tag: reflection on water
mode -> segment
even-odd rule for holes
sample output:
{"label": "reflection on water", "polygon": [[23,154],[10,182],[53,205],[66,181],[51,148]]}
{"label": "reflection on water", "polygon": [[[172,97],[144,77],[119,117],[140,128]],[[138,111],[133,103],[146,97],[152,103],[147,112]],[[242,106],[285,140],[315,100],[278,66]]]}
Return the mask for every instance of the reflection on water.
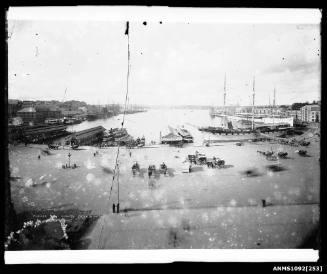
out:
{"label": "reflection on water", "polygon": [[[221,126],[221,122],[220,118],[211,118],[208,110],[171,109],[151,109],[146,112],[125,115],[125,119],[124,126],[127,130],[129,134],[136,138],[144,136],[148,144],[151,140],[159,142],[160,136],[160,132],[165,133],[167,129],[168,125],[173,126],[184,126],[193,136],[196,143],[201,143],[207,134],[203,134],[197,130],[197,127],[208,126]],[[106,119],[102,119],[94,121],[86,121],[80,124],[69,126],[67,131],[78,131],[97,126],[102,126],[107,129],[121,127],[123,115],[119,115],[114,117]]]}

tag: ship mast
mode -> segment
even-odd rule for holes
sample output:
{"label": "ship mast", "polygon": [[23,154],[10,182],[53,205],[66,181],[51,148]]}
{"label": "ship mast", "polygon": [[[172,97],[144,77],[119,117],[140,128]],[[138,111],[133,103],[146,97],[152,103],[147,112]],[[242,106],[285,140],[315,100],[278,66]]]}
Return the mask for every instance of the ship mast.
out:
{"label": "ship mast", "polygon": [[223,103],[224,109],[224,114],[226,114],[226,74],[225,72],[224,83],[224,99]]}
{"label": "ship mast", "polygon": [[66,87],[65,90],[62,102],[64,103],[65,101],[67,89]]}
{"label": "ship mast", "polygon": [[273,106],[273,126],[275,122],[275,114],[274,116],[275,112],[275,101],[276,89],[274,86],[274,91]]}
{"label": "ship mast", "polygon": [[255,95],[255,75],[253,78],[253,87],[252,102],[252,130],[254,130],[254,111]]}

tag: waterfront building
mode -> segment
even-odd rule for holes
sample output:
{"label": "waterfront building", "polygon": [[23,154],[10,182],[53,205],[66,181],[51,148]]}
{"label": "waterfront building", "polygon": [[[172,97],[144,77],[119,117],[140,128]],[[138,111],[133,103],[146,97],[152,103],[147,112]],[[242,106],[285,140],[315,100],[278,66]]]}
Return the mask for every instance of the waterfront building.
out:
{"label": "waterfront building", "polygon": [[54,119],[58,119],[61,118],[61,112],[57,107],[45,105],[39,105],[35,107],[37,113],[36,118],[36,119],[38,123],[44,123],[46,119],[50,118]]}
{"label": "waterfront building", "polygon": [[316,104],[314,105],[307,105],[302,107],[301,110],[301,117],[302,121],[307,122],[320,122],[321,117],[321,113],[320,106]]}
{"label": "waterfront building", "polygon": [[21,109],[22,108],[24,108],[35,107],[36,103],[34,101],[28,100],[24,100],[22,103]]}
{"label": "waterfront building", "polygon": [[82,113],[87,113],[87,107],[85,106],[81,107],[80,108],[79,106],[78,111],[84,112]]}
{"label": "waterfront building", "polygon": [[37,115],[36,111],[34,107],[26,107],[28,108],[24,108],[18,111],[17,112],[17,116],[22,118],[24,124],[25,123],[30,124],[34,124],[36,121]]}
{"label": "waterfront building", "polygon": [[62,117],[62,115],[61,110],[57,107],[51,106],[49,107],[48,118],[55,118],[57,119]]}
{"label": "waterfront building", "polygon": [[82,110],[69,110],[61,109],[61,113],[63,117],[70,118],[76,118],[84,114]]}
{"label": "waterfront building", "polygon": [[285,112],[285,116],[290,117],[294,117],[292,118],[296,121],[301,121],[302,119],[302,114],[301,110],[288,110]]}

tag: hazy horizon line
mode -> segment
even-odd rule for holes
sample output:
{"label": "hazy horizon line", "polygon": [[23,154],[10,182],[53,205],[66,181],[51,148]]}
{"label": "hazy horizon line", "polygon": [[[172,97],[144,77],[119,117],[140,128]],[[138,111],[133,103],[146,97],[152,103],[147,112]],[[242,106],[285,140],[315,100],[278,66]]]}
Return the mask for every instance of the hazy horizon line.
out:
{"label": "hazy horizon line", "polygon": [[[224,106],[222,105],[205,105],[183,104],[140,104],[134,103],[136,104],[127,104],[127,106],[135,106],[149,108],[174,108],[178,107],[183,108],[181,107],[198,108],[223,108]],[[87,105],[96,106],[117,105],[124,105],[124,103],[115,102],[104,104],[94,104],[86,102],[86,101],[74,99],[63,102],[60,100],[50,99],[52,100],[32,99],[18,99],[8,98],[8,102],[9,100],[26,101],[35,101],[33,102],[39,101],[48,102],[55,101],[61,103],[63,103],[73,101],[83,102],[87,104]],[[304,102],[300,101],[296,101],[290,104],[276,104],[276,106],[290,106],[295,103],[306,103],[311,104],[315,101],[317,103],[321,101],[320,99],[318,100],[306,101]],[[249,104],[247,105],[242,105],[239,104],[235,105],[227,105],[225,106],[226,108],[233,107],[251,107],[253,106]],[[273,107],[273,104],[255,104],[255,106],[262,106]]]}

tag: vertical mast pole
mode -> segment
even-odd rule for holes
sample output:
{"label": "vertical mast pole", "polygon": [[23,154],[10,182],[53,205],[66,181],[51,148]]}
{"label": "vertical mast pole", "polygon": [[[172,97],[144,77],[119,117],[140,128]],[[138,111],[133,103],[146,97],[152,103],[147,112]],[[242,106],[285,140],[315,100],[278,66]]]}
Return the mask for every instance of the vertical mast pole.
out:
{"label": "vertical mast pole", "polygon": [[273,106],[273,126],[275,122],[275,100],[276,90],[274,86],[274,91]]}
{"label": "vertical mast pole", "polygon": [[[127,85],[125,100],[124,107],[123,119],[121,124],[123,129],[125,118],[126,110],[128,99],[129,83],[130,65],[130,49],[129,30],[129,20],[128,22],[127,20],[126,25],[125,35],[127,35],[127,56],[128,60],[126,85]],[[116,161],[116,166],[118,171],[117,180],[117,189],[118,187],[117,196],[117,201],[118,199],[117,208],[117,213],[119,213],[119,163],[118,159],[119,149],[119,145],[118,147],[118,151]]]}
{"label": "vertical mast pole", "polygon": [[117,206],[117,213],[119,213],[119,160],[117,163],[117,172],[118,170],[117,177],[117,183],[118,189],[117,194],[118,196],[117,201],[118,199]]}
{"label": "vertical mast pole", "polygon": [[225,71],[224,84],[224,113],[226,116],[226,73]]}
{"label": "vertical mast pole", "polygon": [[254,130],[254,111],[255,95],[255,75],[253,78],[253,87],[252,102],[252,130]]}

